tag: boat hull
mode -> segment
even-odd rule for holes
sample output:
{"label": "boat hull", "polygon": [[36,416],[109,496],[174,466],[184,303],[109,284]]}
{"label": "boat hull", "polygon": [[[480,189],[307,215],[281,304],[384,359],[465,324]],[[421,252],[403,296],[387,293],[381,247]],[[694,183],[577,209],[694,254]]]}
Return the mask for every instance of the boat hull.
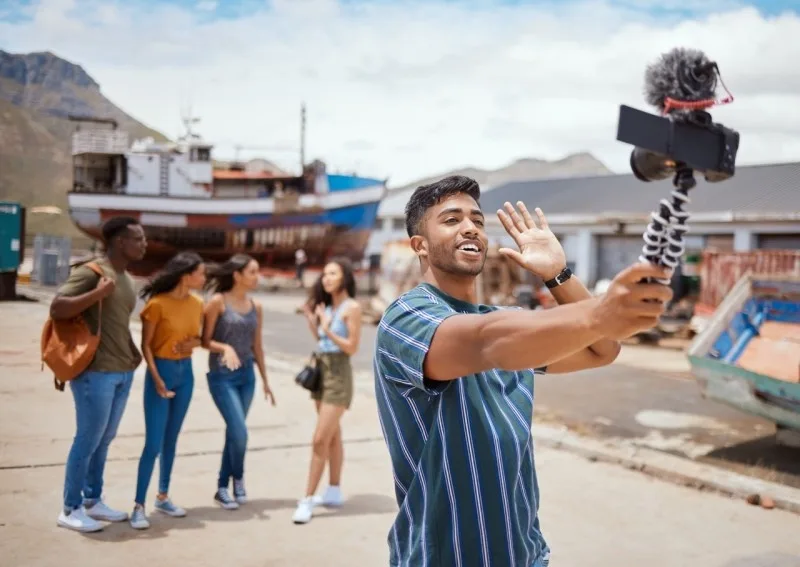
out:
{"label": "boat hull", "polygon": [[[708,326],[696,337],[689,349],[688,356],[693,374],[705,396],[749,414],[767,419],[782,427],[800,430],[800,379],[795,370],[798,366],[786,367],[798,364],[796,340],[791,338],[790,331],[800,336],[800,279],[792,276],[753,275],[749,273],[740,279],[718,308]],[[769,323],[784,325],[787,330],[781,332],[782,339],[775,343],[765,329]],[[782,355],[771,354],[767,347],[774,350],[779,346]],[[762,346],[760,351],[752,348]]]}
{"label": "boat hull", "polygon": [[300,248],[306,251],[310,267],[322,265],[328,259],[335,256],[344,256],[356,263],[362,262],[383,193],[373,188],[320,196],[303,195],[300,202],[289,203],[266,199],[187,199],[70,193],[69,198],[71,219],[79,229],[93,239],[100,240],[101,225],[111,217],[124,215],[136,218],[145,229],[148,239],[148,250],[144,259],[130,267],[136,275],[148,275],[161,266],[169,258],[181,250],[194,250],[209,261],[223,261],[235,253],[247,253],[257,259],[265,269],[284,270],[293,268],[295,251]]}

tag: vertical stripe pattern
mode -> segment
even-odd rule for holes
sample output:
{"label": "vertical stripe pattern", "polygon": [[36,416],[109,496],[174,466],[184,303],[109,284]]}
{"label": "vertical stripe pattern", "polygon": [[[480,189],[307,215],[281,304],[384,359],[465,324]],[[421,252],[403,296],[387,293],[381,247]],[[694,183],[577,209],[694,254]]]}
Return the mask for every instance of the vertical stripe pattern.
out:
{"label": "vertical stripe pattern", "polygon": [[489,313],[497,307],[479,306],[457,300],[427,284],[422,284],[393,301],[379,323],[374,359],[375,389],[381,427],[392,461],[396,499],[400,509],[387,537],[391,567],[495,567],[531,567],[549,556],[549,549],[541,533],[538,520],[539,489],[535,470],[531,429],[534,395],[534,370],[511,372],[495,370],[446,382],[424,381],[422,365],[435,331],[444,319],[460,313]]}

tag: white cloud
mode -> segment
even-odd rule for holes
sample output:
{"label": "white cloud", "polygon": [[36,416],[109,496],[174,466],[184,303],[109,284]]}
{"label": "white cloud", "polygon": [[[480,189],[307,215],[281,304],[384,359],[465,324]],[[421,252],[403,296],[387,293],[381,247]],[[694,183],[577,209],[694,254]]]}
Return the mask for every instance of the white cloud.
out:
{"label": "white cloud", "polygon": [[[496,167],[523,156],[557,158],[574,151],[590,151],[616,171],[626,172],[630,147],[615,140],[618,105],[625,104],[648,110],[641,95],[644,68],[662,52],[679,45],[698,47],[718,61],[725,81],[737,100],[714,111],[715,119],[742,132],[738,164],[800,159],[800,68],[800,18],[796,15],[766,18],[750,7],[721,8],[724,3],[695,3],[704,14],[693,20],[650,17],[639,8],[656,5],[646,0],[629,0],[616,5],[600,1],[529,6],[495,5],[488,0],[470,2],[471,9],[441,0],[383,2],[346,8],[333,0],[271,0],[268,11],[260,1],[236,18],[210,20],[208,13],[173,6],[145,7],[135,2],[41,1],[31,22],[0,24],[1,47],[13,51],[51,50],[84,66],[109,98],[131,114],[173,137],[180,132],[179,112],[189,101],[202,120],[199,131],[217,145],[217,156],[232,156],[234,146],[296,146],[299,142],[299,109],[302,99],[308,103],[307,157],[321,157],[332,168],[391,178],[392,185],[461,165]],[[299,158],[290,152],[267,156],[291,168]]]}

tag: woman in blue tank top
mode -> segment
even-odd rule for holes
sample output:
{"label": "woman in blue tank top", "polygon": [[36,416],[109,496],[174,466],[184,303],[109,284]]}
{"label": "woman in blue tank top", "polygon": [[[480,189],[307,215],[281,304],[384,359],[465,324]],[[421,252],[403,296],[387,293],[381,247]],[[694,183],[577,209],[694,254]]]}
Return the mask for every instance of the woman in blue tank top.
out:
{"label": "woman in blue tank top", "polygon": [[[318,417],[312,443],[312,454],[305,497],[300,500],[292,520],[298,524],[307,523],[311,519],[315,505],[337,506],[343,503],[340,485],[344,454],[340,421],[343,414],[350,407],[353,396],[353,374],[350,357],[358,351],[361,332],[361,307],[354,298],[356,293],[353,271],[347,259],[336,259],[330,261],[324,268],[321,276],[312,289],[309,300],[304,309],[310,330],[317,343],[316,353],[321,374],[321,388],[311,394],[316,406]],[[329,485],[322,496],[314,496],[326,464],[329,464]]]}
{"label": "woman in blue tank top", "polygon": [[[268,381],[262,345],[262,308],[249,295],[258,285],[259,263],[249,256],[237,253],[224,264],[208,268],[208,285],[215,292],[205,307],[203,337],[203,346],[209,350],[209,371],[207,377],[210,394],[226,424],[225,442],[214,500],[225,509],[235,509],[247,501],[243,478],[248,435],[246,419],[255,390],[255,366],[259,369],[266,398],[275,403]],[[233,498],[228,490],[232,480],[233,486]]]}

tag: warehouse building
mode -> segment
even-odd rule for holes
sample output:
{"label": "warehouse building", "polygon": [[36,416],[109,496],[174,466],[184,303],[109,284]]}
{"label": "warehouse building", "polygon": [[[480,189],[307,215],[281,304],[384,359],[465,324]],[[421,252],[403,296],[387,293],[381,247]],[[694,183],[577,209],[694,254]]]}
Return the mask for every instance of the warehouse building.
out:
{"label": "warehouse building", "polygon": [[[538,206],[544,211],[552,229],[564,246],[570,267],[589,286],[601,279],[612,277],[624,267],[637,259],[643,246],[643,234],[652,211],[657,210],[661,199],[669,198],[672,187],[671,180],[647,183],[639,181],[631,174],[511,182],[484,191],[481,204],[488,217],[487,228],[491,242],[503,245],[513,244],[493,213],[506,202],[523,201],[530,210]],[[737,167],[735,177],[720,183],[707,183],[698,174],[696,187],[689,193],[691,201],[687,208],[691,213],[686,241],[687,254],[697,253],[707,248],[742,251],[758,249],[800,249],[800,162]],[[411,193],[404,192],[385,199],[379,212],[379,220],[368,246],[368,253],[379,254],[384,243],[406,238],[404,223],[404,207]]]}

